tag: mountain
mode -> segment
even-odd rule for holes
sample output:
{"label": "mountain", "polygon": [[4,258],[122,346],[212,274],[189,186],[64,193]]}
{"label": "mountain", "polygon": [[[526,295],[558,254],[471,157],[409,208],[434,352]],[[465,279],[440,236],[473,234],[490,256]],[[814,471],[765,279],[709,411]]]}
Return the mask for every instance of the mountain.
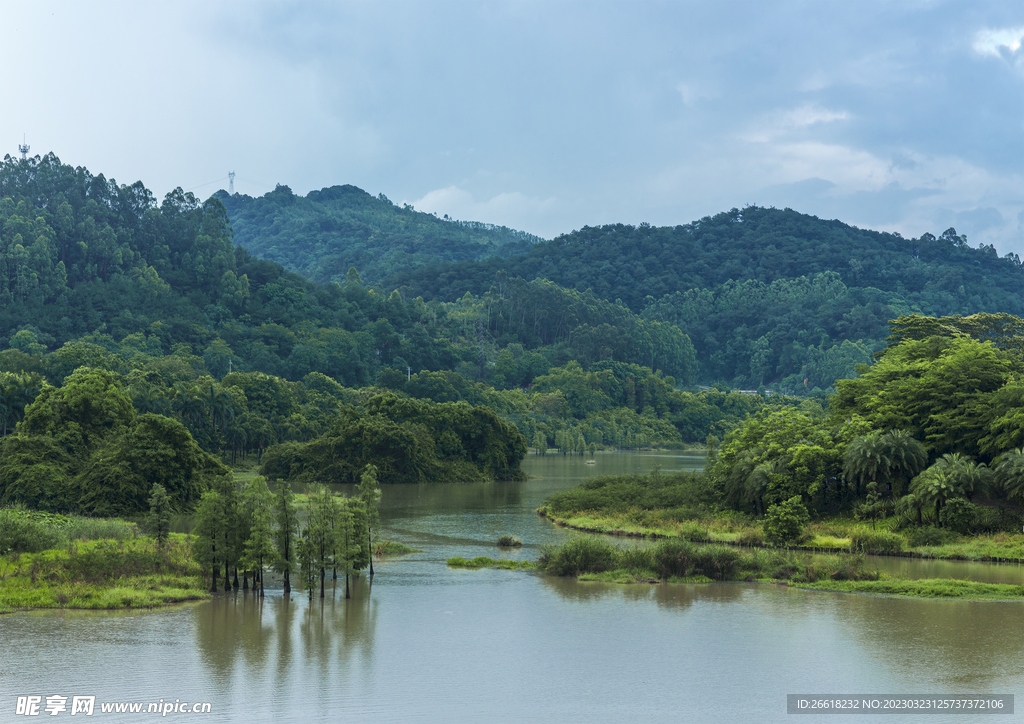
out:
{"label": "mountain", "polygon": [[872,353],[884,347],[888,320],[911,313],[941,316],[981,312],[1021,314],[1024,310],[1022,262],[1012,253],[1000,258],[992,246],[973,248],[954,229],[910,239],[785,210],[746,207],[675,227],[612,225],[588,227],[533,246],[526,255],[451,263],[393,274],[385,284],[428,299],[447,300],[495,289],[496,277],[546,280],[621,304],[646,319],[676,324],[694,343],[702,381],[753,387],[763,383],[791,392],[828,388],[835,378],[852,376],[855,364],[870,361]]}
{"label": "mountain", "polygon": [[274,261],[315,281],[323,282],[344,281],[349,268],[356,267],[365,281],[375,283],[391,275],[439,263],[502,257],[524,253],[543,239],[527,233],[485,223],[460,221],[416,211],[410,205],[396,206],[382,194],[375,197],[352,185],[334,186],[297,197],[287,186],[278,185],[275,190],[257,198],[219,191],[215,195],[225,206],[233,228],[235,242],[257,256]]}

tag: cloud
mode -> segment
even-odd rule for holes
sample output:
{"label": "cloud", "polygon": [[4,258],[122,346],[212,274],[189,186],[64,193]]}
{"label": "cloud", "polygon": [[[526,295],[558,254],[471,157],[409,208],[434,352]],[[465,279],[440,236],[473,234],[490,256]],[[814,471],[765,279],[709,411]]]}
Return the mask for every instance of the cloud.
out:
{"label": "cloud", "polygon": [[1011,54],[1016,54],[1024,42],[1024,26],[1014,28],[990,29],[981,30],[977,32],[972,46],[975,51],[982,55],[990,55],[1002,58],[1004,53],[1004,47]]}
{"label": "cloud", "polygon": [[430,191],[412,204],[417,210],[436,214],[440,216],[447,215],[456,220],[479,221],[539,233],[533,230],[542,227],[550,214],[558,206],[555,198],[544,199],[528,197],[520,192],[504,192],[496,194],[486,201],[477,201],[471,192],[454,185],[447,187]]}

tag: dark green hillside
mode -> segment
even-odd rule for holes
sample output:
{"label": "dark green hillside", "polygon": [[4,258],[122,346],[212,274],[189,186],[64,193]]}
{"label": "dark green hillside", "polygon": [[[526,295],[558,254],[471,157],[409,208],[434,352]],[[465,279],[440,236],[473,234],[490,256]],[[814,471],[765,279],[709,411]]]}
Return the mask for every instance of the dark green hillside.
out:
{"label": "dark green hillside", "polygon": [[534,246],[528,254],[512,258],[462,262],[396,275],[390,284],[428,298],[445,299],[502,287],[498,274],[530,280],[541,278],[609,300],[615,300],[648,320],[674,324],[687,334],[695,347],[702,381],[755,387],[763,383],[791,392],[829,388],[833,379],[852,376],[855,364],[868,361],[872,353],[884,346],[888,320],[913,312],[937,316],[983,312],[1024,313],[1021,263],[1014,253],[1001,259],[990,245],[974,249],[951,228],[937,238],[927,233],[916,239],[862,229],[785,210],[747,207],[675,227],[613,225],[583,229]]}
{"label": "dark green hillside", "polygon": [[375,197],[354,186],[342,185],[311,192],[306,197],[296,196],[284,185],[259,198],[219,191],[216,195],[226,207],[234,230],[234,240],[253,254],[276,262],[319,282],[344,281],[349,267],[356,267],[365,281],[375,283],[391,275],[439,263],[523,254],[543,239],[526,233],[485,223],[456,221],[416,211],[410,206],[395,206],[382,194]]}
{"label": "dark green hillside", "polygon": [[1020,262],[1015,255],[1000,259],[992,246],[973,249],[951,229],[938,238],[926,233],[917,239],[905,239],[898,235],[859,229],[835,220],[827,221],[793,211],[745,207],[676,227],[613,225],[585,228],[539,244],[521,257],[452,264],[427,271],[409,271],[396,278],[427,298],[453,299],[469,291],[477,295],[488,288],[498,270],[527,279],[541,277],[571,288],[592,290],[599,298],[623,300],[634,311],[642,310],[649,295],[656,298],[693,288],[713,289],[730,281],[771,282],[834,271],[848,287],[872,288],[918,299],[928,307],[966,314],[979,311],[1016,311],[1024,305],[1020,296]]}

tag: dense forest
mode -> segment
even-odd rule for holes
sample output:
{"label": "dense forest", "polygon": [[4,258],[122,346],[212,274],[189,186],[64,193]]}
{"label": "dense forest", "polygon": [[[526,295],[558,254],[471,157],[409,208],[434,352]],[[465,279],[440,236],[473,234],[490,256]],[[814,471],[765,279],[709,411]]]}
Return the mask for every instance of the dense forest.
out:
{"label": "dense forest", "polygon": [[460,221],[415,211],[410,205],[396,206],[382,194],[375,197],[352,185],[334,186],[297,197],[287,186],[278,185],[275,190],[257,198],[220,191],[215,195],[224,205],[231,220],[235,242],[257,256],[274,261],[315,281],[326,282],[343,282],[350,267],[357,267],[367,283],[376,283],[401,271],[416,269],[439,263],[523,254],[543,239],[524,232],[480,222]]}
{"label": "dense forest", "polygon": [[[731,506],[760,515],[770,507],[796,498],[818,513],[854,508],[864,518],[899,515],[908,524],[928,522],[968,533],[1017,528],[1019,516],[1009,507],[1024,500],[1024,384],[1020,381],[1024,375],[1024,319],[1007,314],[940,317],[905,316],[893,321],[889,343],[873,366],[862,365],[857,379],[839,380],[828,410],[814,412],[793,407],[759,410],[728,436],[710,473],[723,500]],[[983,507],[975,505],[980,499],[990,503]]]}
{"label": "dense forest", "polygon": [[764,384],[793,394],[828,388],[836,377],[852,377],[854,367],[882,348],[888,321],[903,314],[945,315],[984,312],[1024,313],[1021,262],[1014,253],[1000,258],[992,246],[973,248],[951,228],[938,237],[926,233],[915,239],[867,230],[786,210],[746,207],[675,227],[611,225],[585,228],[533,246],[525,256],[443,264],[424,270],[407,270],[388,279],[389,285],[429,299],[452,300],[469,292],[480,296],[495,288],[496,275],[532,280],[538,278],[620,304],[645,319],[676,324],[691,340],[698,358],[700,380],[752,387]]}
{"label": "dense forest", "polygon": [[[836,379],[862,377],[838,385],[847,427],[827,434],[851,439],[892,427],[936,446],[943,423],[872,417],[870,396],[852,394],[902,353],[913,343],[966,335],[1002,355],[987,392],[1013,396],[1011,353],[1019,339],[1020,265],[1015,256],[999,259],[991,248],[972,249],[954,232],[908,240],[785,211],[749,207],[675,228],[613,226],[577,231],[547,243],[512,231],[435,218],[343,186],[298,198],[283,186],[259,200],[219,193],[204,202],[176,188],[159,203],[141,183],[125,186],[48,156],[0,163],[0,500],[51,509],[116,512],[111,501],[139,510],[149,493],[136,473],[176,446],[189,451],[164,487],[184,507],[240,459],[253,455],[275,476],[307,481],[352,480],[372,457],[404,459],[381,466],[381,481],[515,477],[526,444],[574,454],[595,446],[630,448],[719,440],[749,417],[751,421],[722,450],[721,464],[750,453],[755,437],[772,438],[756,421],[833,419],[822,404]],[[354,265],[318,283],[235,244],[239,228],[251,239],[283,239],[318,225],[338,239],[364,238],[379,253],[414,237],[424,257],[376,256],[392,283],[368,283]],[[947,450],[989,462],[1014,444],[1012,406],[970,398],[996,417],[948,426],[967,448]],[[732,502],[763,507],[770,499],[749,493],[747,471],[775,460],[762,451],[726,474]],[[933,368],[949,350],[933,341],[925,351]],[[1001,314],[935,317],[936,310],[958,314],[990,310]],[[458,256],[490,258],[435,265]],[[385,446],[370,453],[376,435]],[[741,383],[759,392],[729,389]]]}

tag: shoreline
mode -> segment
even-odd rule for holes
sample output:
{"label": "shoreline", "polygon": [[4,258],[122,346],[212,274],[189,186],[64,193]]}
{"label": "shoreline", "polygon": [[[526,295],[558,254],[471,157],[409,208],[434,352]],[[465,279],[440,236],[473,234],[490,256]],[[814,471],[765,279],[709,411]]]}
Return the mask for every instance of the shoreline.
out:
{"label": "shoreline", "polygon": [[[683,535],[664,532],[654,529],[640,529],[632,530],[595,525],[588,526],[569,522],[573,518],[559,518],[548,512],[547,507],[543,506],[535,511],[540,516],[560,527],[587,533],[620,537],[657,540],[662,539],[680,538],[687,539]],[[980,555],[975,557],[960,554],[938,555],[915,549],[897,551],[868,549],[859,552],[869,555],[926,560],[936,560],[1000,564],[1001,565],[1024,565],[1024,558],[1005,556]],[[711,543],[751,549],[784,550],[816,554],[828,554],[851,553],[850,546],[838,546],[834,547],[793,545],[789,546],[773,546],[765,544],[752,544],[742,543],[732,540],[709,538],[705,541],[692,541],[699,543]]]}

